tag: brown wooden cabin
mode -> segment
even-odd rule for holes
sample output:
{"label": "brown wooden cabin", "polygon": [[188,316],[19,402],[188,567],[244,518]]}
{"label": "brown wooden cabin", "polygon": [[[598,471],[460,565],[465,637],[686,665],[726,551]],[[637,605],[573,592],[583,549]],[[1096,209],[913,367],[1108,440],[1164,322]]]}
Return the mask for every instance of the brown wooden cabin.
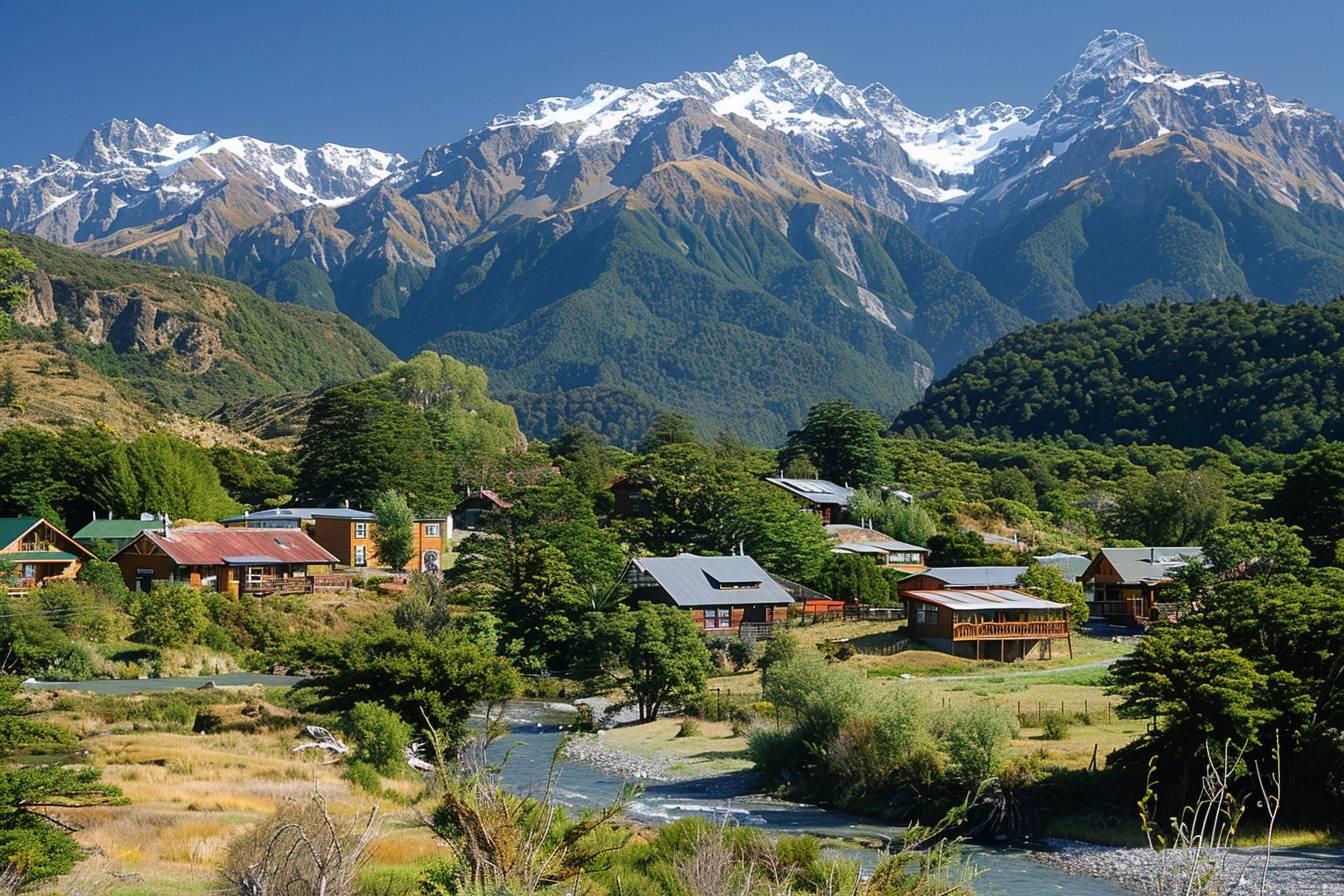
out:
{"label": "brown wooden cabin", "polygon": [[1160,589],[1172,581],[1172,573],[1191,562],[1203,563],[1202,548],[1194,546],[1171,547],[1102,548],[1080,577],[1091,616],[1118,625],[1141,626],[1156,621],[1156,610]]}
{"label": "brown wooden cabin", "polygon": [[840,523],[848,514],[849,502],[854,493],[853,489],[827,480],[815,479],[799,479],[781,476],[767,477],[766,481],[788,492],[799,504],[802,508],[820,516],[824,524]]}
{"label": "brown wooden cabin", "polygon": [[964,567],[931,567],[914,574],[898,583],[898,589],[901,593],[918,590],[975,590],[1016,589],[1018,578],[1027,570],[1026,566],[968,566]]}
{"label": "brown wooden cabin", "polygon": [[1068,607],[1013,590],[940,589],[902,591],[910,637],[917,639],[940,651],[964,658],[1010,661],[1035,658],[1046,659],[1052,657],[1052,641],[1063,639],[1069,641],[1069,653],[1072,657]]}
{"label": "brown wooden cabin", "polygon": [[480,488],[468,490],[466,497],[453,509],[451,516],[453,528],[471,531],[480,529],[488,522],[490,518],[512,508],[513,504],[503,498],[491,489]]}
{"label": "brown wooden cabin", "polygon": [[612,503],[611,516],[622,518],[641,517],[646,515],[649,509],[648,499],[645,492],[654,486],[652,479],[644,474],[635,473],[622,476],[616,479],[608,485],[606,490],[612,495]]}
{"label": "brown wooden cabin", "polygon": [[128,588],[145,592],[157,583],[183,583],[199,588],[234,594],[305,593],[319,588],[348,586],[349,578],[331,575],[337,559],[300,529],[169,528],[163,534],[147,530],[111,558],[120,566]]}
{"label": "brown wooden cabin", "polygon": [[632,600],[669,604],[688,610],[695,622],[708,634],[753,639],[770,636],[774,623],[785,621],[794,599],[749,556],[710,557],[682,553],[674,557],[634,558],[626,569],[625,580],[633,589]]}
{"label": "brown wooden cabin", "polygon": [[912,574],[921,573],[928,568],[929,550],[925,547],[905,543],[876,530],[849,524],[830,524],[825,527],[833,542],[832,553],[845,553],[866,556],[873,560],[878,566]]}
{"label": "brown wooden cabin", "polygon": [[93,554],[60,529],[43,519],[34,517],[0,518],[0,560],[13,564],[13,569],[8,572],[4,583],[8,594],[22,593],[54,580],[73,580],[86,561],[94,558]]}

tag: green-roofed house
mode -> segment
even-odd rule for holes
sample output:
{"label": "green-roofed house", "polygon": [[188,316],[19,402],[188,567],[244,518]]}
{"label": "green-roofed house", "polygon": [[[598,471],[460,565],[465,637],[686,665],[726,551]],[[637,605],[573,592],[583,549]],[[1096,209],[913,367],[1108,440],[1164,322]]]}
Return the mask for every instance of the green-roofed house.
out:
{"label": "green-roofed house", "polygon": [[58,528],[43,519],[28,517],[24,518],[0,518],[0,563],[5,563],[5,571],[0,573],[9,594],[22,593],[53,579],[64,580],[73,579],[85,562],[94,557],[88,550]]}
{"label": "green-roofed house", "polygon": [[147,530],[162,534],[164,530],[164,522],[149,515],[149,519],[100,519],[96,518],[73,535],[74,540],[92,551],[97,542],[106,542],[118,551],[134,540],[143,531]]}

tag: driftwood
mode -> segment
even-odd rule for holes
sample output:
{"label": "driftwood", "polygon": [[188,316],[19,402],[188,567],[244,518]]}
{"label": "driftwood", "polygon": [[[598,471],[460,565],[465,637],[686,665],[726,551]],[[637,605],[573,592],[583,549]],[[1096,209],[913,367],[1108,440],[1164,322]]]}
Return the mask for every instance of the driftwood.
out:
{"label": "driftwood", "polygon": [[323,760],[323,764],[333,764],[339,761],[341,757],[349,753],[350,748],[327,729],[320,726],[310,725],[305,727],[304,732],[313,740],[302,743],[294,747],[292,751],[296,753],[311,749],[321,750],[329,754],[328,758]]}

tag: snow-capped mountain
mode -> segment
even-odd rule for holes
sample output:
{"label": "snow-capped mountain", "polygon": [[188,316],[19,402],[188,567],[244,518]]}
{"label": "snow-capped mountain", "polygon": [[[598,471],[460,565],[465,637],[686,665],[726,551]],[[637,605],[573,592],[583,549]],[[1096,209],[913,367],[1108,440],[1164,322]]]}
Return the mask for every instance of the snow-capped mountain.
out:
{"label": "snow-capped mountain", "polygon": [[182,135],[160,124],[114,119],[91,131],[72,158],[49,156],[33,167],[0,169],[0,223],[70,245],[96,241],[126,230],[153,241],[202,211],[202,205],[212,197],[232,203],[235,230],[258,223],[271,215],[312,204],[337,205],[352,201],[405,164],[401,156],[376,150],[328,144],[313,149],[270,143],[246,136],[223,138],[210,132]]}

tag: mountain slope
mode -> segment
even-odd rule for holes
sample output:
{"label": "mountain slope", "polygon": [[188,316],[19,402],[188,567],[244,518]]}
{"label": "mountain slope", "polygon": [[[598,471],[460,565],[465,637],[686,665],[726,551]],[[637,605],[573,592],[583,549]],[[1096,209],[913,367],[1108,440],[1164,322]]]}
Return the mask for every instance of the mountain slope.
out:
{"label": "mountain slope", "polygon": [[985,344],[1022,321],[906,228],[816,181],[789,144],[741,119],[723,120],[698,101],[683,101],[642,126],[614,170],[624,186],[586,205],[537,220],[525,219],[442,255],[433,274],[411,295],[400,315],[375,332],[403,355],[424,344],[485,366],[493,382],[508,388],[544,393],[601,386],[693,414],[710,426],[759,441],[776,441],[816,400],[837,394],[892,411],[911,401],[932,378],[936,364],[947,365],[970,344]]}
{"label": "mountain slope", "polygon": [[244,137],[223,138],[208,132],[184,136],[162,125],[114,119],[90,131],[73,158],[51,155],[35,166],[0,169],[0,226],[32,233],[59,243],[84,246],[102,255],[118,255],[221,272],[223,254],[238,232],[278,214],[310,205],[335,206],[354,200],[405,163],[398,154],[327,144],[311,150]]}
{"label": "mountain slope", "polygon": [[30,235],[0,232],[0,245],[13,246],[37,264],[37,271],[29,277],[30,297],[15,309],[15,350],[49,358],[57,370],[66,358],[109,383],[147,415],[170,411],[203,417],[223,403],[244,398],[304,391],[370,376],[396,360],[373,336],[342,316],[270,302],[238,284],[205,275],[121,260],[103,259],[53,245]]}
{"label": "mountain slope", "polygon": [[1318,306],[1299,304],[1286,307],[1237,299],[1193,304],[1159,303],[1098,312],[1069,321],[1048,323],[1008,336],[958,366],[950,376],[931,387],[919,404],[900,415],[896,428],[942,436],[968,434],[1025,437],[1079,435],[1100,443],[1157,443],[1184,447],[1217,446],[1229,439],[1278,451],[1296,451],[1311,439],[1344,439],[1344,301],[1343,297]]}

